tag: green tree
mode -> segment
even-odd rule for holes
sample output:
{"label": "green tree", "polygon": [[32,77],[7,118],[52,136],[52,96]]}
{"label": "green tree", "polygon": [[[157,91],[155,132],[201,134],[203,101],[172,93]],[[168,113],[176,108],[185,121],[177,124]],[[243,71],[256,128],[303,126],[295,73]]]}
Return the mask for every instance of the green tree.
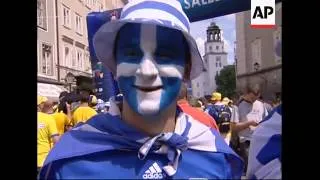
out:
{"label": "green tree", "polygon": [[236,83],[235,66],[233,65],[229,65],[227,66],[226,66],[221,70],[219,75],[216,75],[215,79],[217,87],[217,91],[223,94],[221,95],[224,97],[232,98],[236,93]]}

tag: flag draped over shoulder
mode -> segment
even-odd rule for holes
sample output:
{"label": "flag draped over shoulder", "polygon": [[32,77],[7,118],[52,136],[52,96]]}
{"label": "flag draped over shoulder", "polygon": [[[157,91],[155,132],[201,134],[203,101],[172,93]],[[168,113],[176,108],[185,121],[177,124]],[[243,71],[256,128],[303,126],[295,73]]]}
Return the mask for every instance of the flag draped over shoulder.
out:
{"label": "flag draped over shoulder", "polygon": [[[72,130],[66,133],[49,154],[40,173],[40,177],[45,177],[45,175],[50,169],[50,164],[55,163],[59,163],[59,161],[77,157],[104,151],[119,150],[128,150],[139,151],[138,156],[142,159],[149,153],[158,153],[167,154],[168,158],[170,162],[167,166],[163,167],[164,171],[170,176],[174,175],[177,170],[179,155],[188,149],[210,152],[217,152],[224,153],[228,162],[232,167],[232,173],[234,178],[239,178],[242,172],[243,166],[242,160],[229,148],[220,135],[214,130],[202,124],[195,120],[190,116],[182,112],[178,109],[175,131],[172,133],[162,133],[154,137],[147,137],[121,120],[120,114],[116,114],[120,111],[115,111],[111,114],[100,114],[95,116],[86,122],[78,125]],[[156,149],[153,145],[160,142],[170,148]],[[116,109],[116,107],[111,107],[111,109]]]}
{"label": "flag draped over shoulder", "polygon": [[247,175],[248,179],[281,179],[281,146],[282,124],[282,107],[281,105],[276,108],[260,123],[258,127],[253,134],[250,146],[249,155]]}

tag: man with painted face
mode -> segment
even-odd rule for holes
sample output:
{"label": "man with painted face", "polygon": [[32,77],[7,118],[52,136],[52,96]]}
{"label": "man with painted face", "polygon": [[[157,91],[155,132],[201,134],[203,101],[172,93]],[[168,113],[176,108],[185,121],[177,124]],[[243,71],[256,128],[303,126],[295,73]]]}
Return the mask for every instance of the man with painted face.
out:
{"label": "man with painted face", "polygon": [[[189,21],[178,0],[132,0],[123,8],[120,19],[111,21],[103,25],[95,35],[93,41],[96,55],[112,72],[117,78],[121,92],[124,96],[121,111],[97,115],[66,133],[47,158],[40,173],[40,178],[57,179],[108,179],[158,179],[171,178],[175,179],[194,178],[227,179],[240,178],[243,167],[242,161],[228,146],[216,130],[202,124],[191,116],[184,113],[177,107],[177,98],[182,81],[197,77],[203,69],[202,61],[195,40],[189,35]],[[116,103],[110,103],[112,107]]]}

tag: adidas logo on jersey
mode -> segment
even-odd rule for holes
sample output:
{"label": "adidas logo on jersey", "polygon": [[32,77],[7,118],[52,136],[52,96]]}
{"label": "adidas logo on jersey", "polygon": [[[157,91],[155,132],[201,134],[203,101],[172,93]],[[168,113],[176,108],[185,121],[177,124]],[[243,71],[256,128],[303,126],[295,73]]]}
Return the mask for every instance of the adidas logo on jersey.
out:
{"label": "adidas logo on jersey", "polygon": [[143,179],[161,179],[163,178],[162,171],[162,170],[156,162],[154,163],[148,168],[143,175]]}

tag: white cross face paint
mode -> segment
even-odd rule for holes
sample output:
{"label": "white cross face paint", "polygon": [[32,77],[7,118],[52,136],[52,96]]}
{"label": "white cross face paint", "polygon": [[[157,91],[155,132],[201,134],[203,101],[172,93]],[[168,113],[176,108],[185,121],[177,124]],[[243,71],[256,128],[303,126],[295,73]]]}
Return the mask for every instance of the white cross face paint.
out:
{"label": "white cross face paint", "polygon": [[119,86],[124,96],[130,107],[138,113],[144,115],[156,115],[162,110],[168,107],[176,98],[180,89],[180,87],[184,72],[185,56],[185,43],[183,35],[179,31],[153,25],[127,24],[119,31],[119,38],[117,44],[117,77],[119,84]]}

